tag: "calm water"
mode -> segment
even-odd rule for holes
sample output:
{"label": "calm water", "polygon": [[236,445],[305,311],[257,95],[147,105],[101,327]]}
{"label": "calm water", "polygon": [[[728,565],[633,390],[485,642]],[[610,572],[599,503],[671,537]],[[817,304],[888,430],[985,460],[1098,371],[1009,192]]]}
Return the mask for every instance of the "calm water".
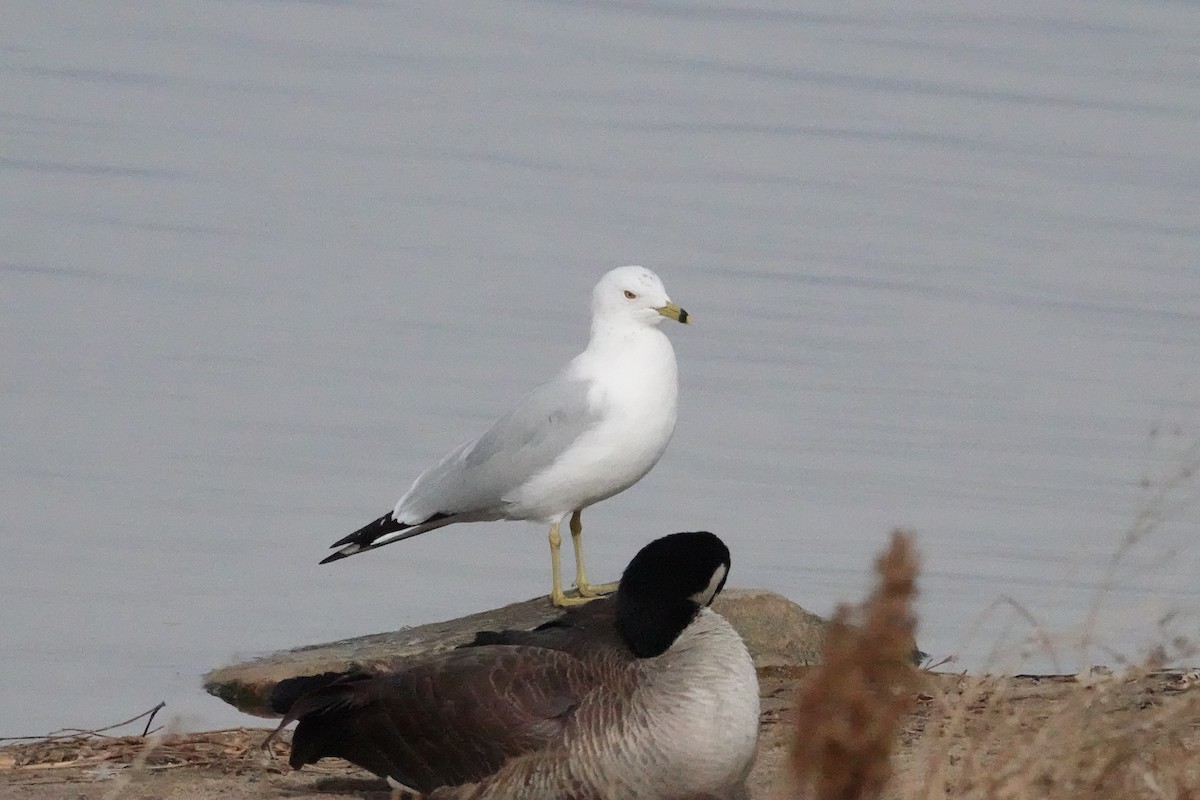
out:
{"label": "calm water", "polygon": [[486,423],[585,344],[589,287],[610,266],[639,262],[657,270],[697,324],[670,329],[681,365],[681,420],[668,455],[642,483],[586,514],[591,571],[611,579],[644,541],[671,530],[710,528],[734,548],[734,584],[771,587],[822,613],[864,591],[871,559],[896,524],[917,529],[924,554],[922,647],[979,667],[997,642],[1021,642],[1029,626],[994,602],[1009,595],[1061,638],[1064,669],[1112,657],[1070,647],[1124,533],[1144,506],[1170,512],[1114,571],[1101,642],[1126,655],[1162,637],[1153,625],[1167,609],[1185,612],[1169,631],[1197,634],[1196,481],[1154,498],[1197,453],[1200,417],[1200,5],[1180,1],[991,3],[932,0],[891,11],[867,4],[615,2],[409,4],[230,0],[204,3],[17,3],[0,34],[0,488],[4,501],[0,594],[0,737],[118,721],[163,700],[192,727],[245,721],[197,688],[203,671],[243,655],[440,619],[547,591],[550,576],[542,529],[513,522],[452,528],[329,567],[316,566],[328,543],[385,511],[422,467]]}

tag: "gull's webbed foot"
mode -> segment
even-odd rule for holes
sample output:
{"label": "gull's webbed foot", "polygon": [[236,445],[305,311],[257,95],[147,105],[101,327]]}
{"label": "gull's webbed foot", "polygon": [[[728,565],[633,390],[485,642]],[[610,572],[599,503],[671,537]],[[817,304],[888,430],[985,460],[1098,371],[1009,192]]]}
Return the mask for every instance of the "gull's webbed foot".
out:
{"label": "gull's webbed foot", "polygon": [[582,605],[597,599],[600,599],[599,596],[584,596],[568,595],[560,591],[552,591],[549,598],[552,605],[563,608]]}
{"label": "gull's webbed foot", "polygon": [[596,599],[611,594],[616,591],[619,583],[591,584],[589,581],[577,586],[577,590],[580,597],[590,599]]}

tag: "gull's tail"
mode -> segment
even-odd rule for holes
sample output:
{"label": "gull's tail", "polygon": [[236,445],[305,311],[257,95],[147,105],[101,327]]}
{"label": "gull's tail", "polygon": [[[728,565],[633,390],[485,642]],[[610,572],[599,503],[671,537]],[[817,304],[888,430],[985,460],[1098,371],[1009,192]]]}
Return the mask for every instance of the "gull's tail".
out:
{"label": "gull's tail", "polygon": [[438,513],[421,522],[410,524],[397,521],[392,512],[388,513],[336,542],[330,548],[342,548],[321,560],[321,564],[329,563],[368,550],[411,537],[454,521],[453,515]]}

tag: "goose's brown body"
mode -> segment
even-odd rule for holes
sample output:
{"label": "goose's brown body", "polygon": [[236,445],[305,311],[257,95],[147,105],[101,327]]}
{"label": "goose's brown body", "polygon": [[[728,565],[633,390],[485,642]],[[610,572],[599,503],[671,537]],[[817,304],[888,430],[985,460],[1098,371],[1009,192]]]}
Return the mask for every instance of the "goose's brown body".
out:
{"label": "goose's brown body", "polygon": [[758,693],[754,667],[739,636],[725,620],[705,607],[721,585],[717,581],[688,591],[677,619],[670,603],[653,598],[653,611],[620,595],[575,609],[538,630],[480,634],[474,646],[421,658],[408,667],[388,674],[343,676],[293,702],[284,721],[301,720],[293,739],[292,765],[297,768],[325,756],[341,756],[408,789],[433,798],[497,798],[531,800],[639,797],[654,800],[740,797],[751,765],[758,725]]}

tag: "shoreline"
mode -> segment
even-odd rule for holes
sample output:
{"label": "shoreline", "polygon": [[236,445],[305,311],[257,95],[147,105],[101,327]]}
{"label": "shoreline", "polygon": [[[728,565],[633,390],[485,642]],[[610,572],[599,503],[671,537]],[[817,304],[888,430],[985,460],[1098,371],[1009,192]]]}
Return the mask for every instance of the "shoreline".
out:
{"label": "shoreline", "polygon": [[[285,762],[290,735],[279,738],[268,754],[259,747],[272,728],[263,727],[177,734],[109,738],[83,737],[67,740],[31,742],[0,747],[0,800],[60,800],[183,800],[260,800],[271,796],[303,800],[381,800],[391,795],[384,781],[335,758],[292,772]],[[1200,712],[1200,671],[1170,670],[1135,672],[1128,674],[1065,675],[993,677],[922,671],[915,706],[903,721],[892,760],[896,770],[893,782],[902,788],[923,779],[928,767],[924,759],[931,748],[961,753],[989,749],[988,718],[1018,721],[1018,731],[1033,740],[1037,727],[1065,713],[1080,699],[1102,704],[1106,720],[1136,728],[1151,724],[1171,704],[1186,703]],[[759,668],[761,707],[759,750],[749,785],[751,800],[769,800],[795,795],[789,784],[788,764],[795,733],[793,711],[799,686],[815,669],[807,665],[779,665]],[[957,697],[971,713],[950,736],[945,735]],[[1182,746],[1200,748],[1200,716],[1196,716]]]}

